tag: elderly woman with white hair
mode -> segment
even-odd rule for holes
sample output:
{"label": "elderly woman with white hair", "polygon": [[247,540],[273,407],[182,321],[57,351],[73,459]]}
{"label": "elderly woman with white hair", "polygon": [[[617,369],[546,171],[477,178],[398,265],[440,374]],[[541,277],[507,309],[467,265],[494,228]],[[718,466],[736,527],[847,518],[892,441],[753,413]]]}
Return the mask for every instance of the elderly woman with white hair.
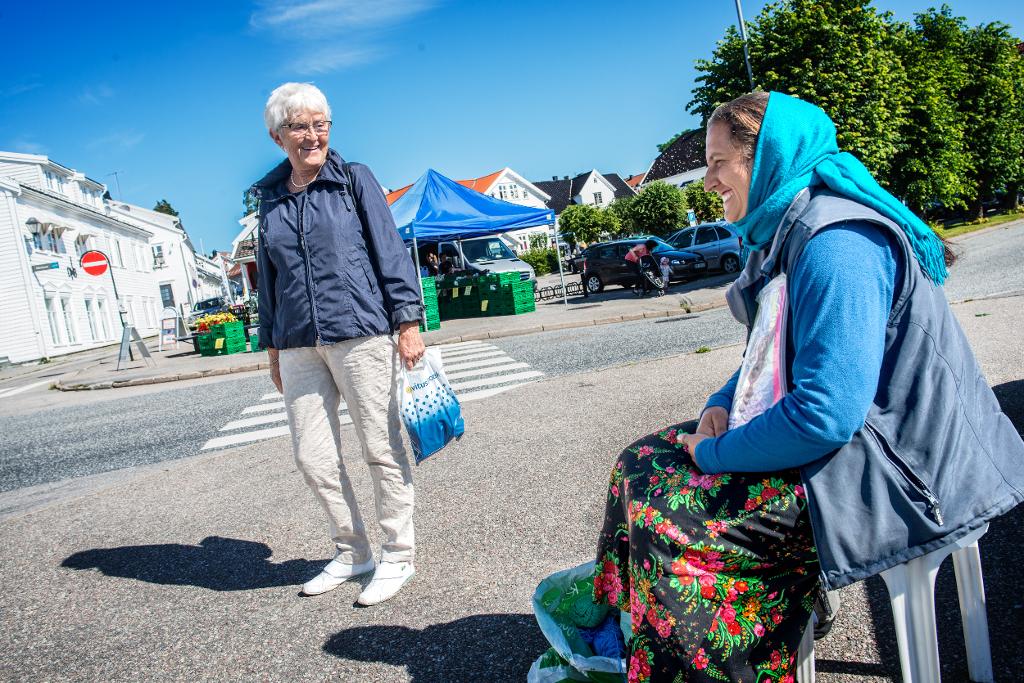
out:
{"label": "elderly woman with white hair", "polygon": [[[411,368],[425,352],[418,328],[423,315],[414,265],[398,234],[380,186],[367,166],[346,161],[329,145],[331,110],[323,93],[311,84],[287,83],[272,91],[263,114],[271,138],[288,157],[252,187],[259,200],[258,278],[260,338],[269,351],[272,381],[284,396],[296,463],[328,518],[336,557],[302,587],[304,594],[317,595],[336,588],[350,578],[374,571],[373,578],[357,599],[360,604],[373,605],[393,597],[414,574],[414,494],[409,460],[401,438],[397,385],[401,361]],[[384,536],[379,565],[375,561],[341,453],[340,408],[343,400],[372,479],[378,521]]]}

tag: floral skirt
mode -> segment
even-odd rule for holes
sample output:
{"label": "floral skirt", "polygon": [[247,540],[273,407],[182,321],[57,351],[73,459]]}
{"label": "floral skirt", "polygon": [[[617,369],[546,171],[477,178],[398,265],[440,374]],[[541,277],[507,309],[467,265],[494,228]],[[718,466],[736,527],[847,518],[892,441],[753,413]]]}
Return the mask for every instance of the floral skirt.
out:
{"label": "floral skirt", "polygon": [[677,431],[692,432],[697,424],[691,421],[643,438],[622,452],[612,471],[594,581],[595,599],[632,613],[633,635],[629,644],[628,681],[676,682],[689,681],[793,682],[797,650],[812,609],[819,568],[799,472],[704,475],[674,441]]}

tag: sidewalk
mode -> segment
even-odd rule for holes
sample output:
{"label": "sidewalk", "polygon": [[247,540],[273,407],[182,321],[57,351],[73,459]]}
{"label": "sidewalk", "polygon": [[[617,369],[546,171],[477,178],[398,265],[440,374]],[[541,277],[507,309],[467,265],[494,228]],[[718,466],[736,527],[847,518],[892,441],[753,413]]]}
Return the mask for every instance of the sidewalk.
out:
{"label": "sidewalk", "polygon": [[[666,296],[639,299],[628,289],[613,287],[590,297],[570,296],[567,303],[561,298],[538,302],[536,311],[520,315],[444,320],[440,329],[424,333],[424,342],[429,345],[498,338],[556,330],[653,318],[684,315],[725,305],[724,292],[733,278],[721,275],[705,278],[695,283],[674,285]],[[116,347],[96,362],[62,375],[54,384],[54,388],[64,391],[108,389],[187,380],[219,375],[269,369],[269,360],[266,352],[203,357],[193,352],[191,343],[178,344],[178,348],[158,352],[155,339],[148,344],[155,364],[149,366],[141,360],[126,363],[117,371]],[[539,278],[538,287],[557,285],[560,277],[556,274]],[[566,282],[579,281],[577,276],[566,276]]]}

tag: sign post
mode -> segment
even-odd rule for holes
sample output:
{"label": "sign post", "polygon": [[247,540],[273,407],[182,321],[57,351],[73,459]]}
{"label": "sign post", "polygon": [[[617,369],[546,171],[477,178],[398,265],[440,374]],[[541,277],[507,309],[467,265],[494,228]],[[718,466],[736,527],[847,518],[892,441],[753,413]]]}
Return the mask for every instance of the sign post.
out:
{"label": "sign post", "polygon": [[101,276],[109,270],[115,298],[121,323],[123,328],[125,327],[124,314],[120,305],[120,301],[114,277],[113,271],[109,266],[109,259],[104,252],[97,250],[91,250],[84,252],[80,259],[80,267],[88,274],[94,276]]}

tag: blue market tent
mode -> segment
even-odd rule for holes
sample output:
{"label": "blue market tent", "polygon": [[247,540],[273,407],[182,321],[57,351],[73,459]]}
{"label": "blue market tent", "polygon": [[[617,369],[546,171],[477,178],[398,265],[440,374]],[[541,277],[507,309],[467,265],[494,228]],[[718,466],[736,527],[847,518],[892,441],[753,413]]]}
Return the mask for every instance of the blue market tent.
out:
{"label": "blue market tent", "polygon": [[398,230],[404,241],[431,242],[460,240],[555,223],[554,211],[521,206],[497,199],[465,187],[437,172],[430,169],[390,207]]}

